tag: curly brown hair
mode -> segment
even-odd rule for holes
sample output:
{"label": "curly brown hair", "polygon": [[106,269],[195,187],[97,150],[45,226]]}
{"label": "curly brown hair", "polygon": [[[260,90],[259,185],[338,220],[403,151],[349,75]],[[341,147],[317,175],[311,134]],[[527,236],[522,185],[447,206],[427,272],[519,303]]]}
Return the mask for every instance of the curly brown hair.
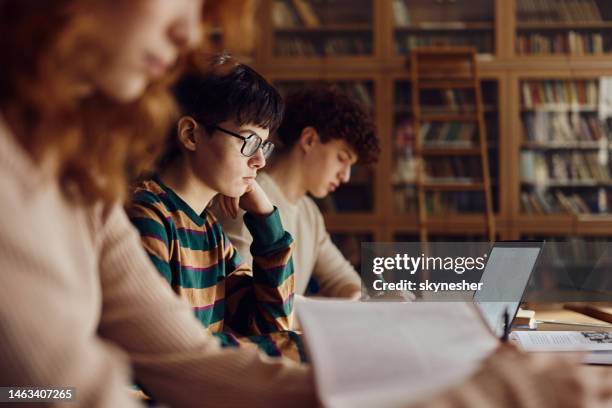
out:
{"label": "curly brown hair", "polygon": [[362,164],[368,164],[376,162],[380,151],[379,142],[375,132],[375,128],[370,116],[361,104],[353,100],[336,86],[325,84],[318,84],[291,92],[285,97],[285,114],[282,122],[277,132],[277,138],[281,144],[281,153],[290,150],[298,140],[303,129],[310,126],[316,129],[322,142],[325,143],[333,139],[340,139],[345,141],[354,149],[358,156],[358,162]]}

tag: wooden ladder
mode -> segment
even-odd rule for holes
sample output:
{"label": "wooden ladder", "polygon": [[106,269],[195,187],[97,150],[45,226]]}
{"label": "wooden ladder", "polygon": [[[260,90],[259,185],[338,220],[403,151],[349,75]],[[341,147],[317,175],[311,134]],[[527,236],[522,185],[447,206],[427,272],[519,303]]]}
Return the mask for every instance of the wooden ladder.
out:
{"label": "wooden ladder", "polygon": [[[419,48],[412,51],[410,58],[411,84],[411,92],[415,133],[416,186],[418,203],[418,212],[419,234],[421,242],[428,242],[428,231],[429,223],[426,202],[426,192],[443,192],[482,191],[484,195],[485,207],[484,221],[486,225],[487,238],[491,242],[495,241],[495,223],[492,200],[486,132],[481,88],[475,50],[471,48]],[[430,157],[454,157],[480,156],[481,180],[477,182],[432,182],[428,180],[426,172],[426,160]],[[430,147],[423,143],[422,125],[434,122],[470,122],[476,124],[477,137],[469,147],[450,146]],[[468,114],[462,109],[440,113],[423,113],[421,101],[422,90],[437,90],[453,92],[457,89],[474,92],[474,108]]]}

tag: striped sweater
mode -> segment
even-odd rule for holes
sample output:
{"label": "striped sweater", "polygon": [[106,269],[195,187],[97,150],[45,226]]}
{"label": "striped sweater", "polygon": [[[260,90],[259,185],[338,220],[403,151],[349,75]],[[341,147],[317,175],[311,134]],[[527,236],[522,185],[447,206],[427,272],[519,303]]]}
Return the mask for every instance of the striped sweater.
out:
{"label": "striped sweater", "polygon": [[142,243],[152,262],[178,295],[189,302],[195,315],[202,325],[220,338],[224,346],[236,346],[246,342],[254,343],[268,354],[275,356],[282,354],[300,360],[305,359],[298,335],[288,330],[291,325],[294,288],[293,265],[291,257],[293,239],[288,232],[284,232],[277,209],[268,216],[245,215],[244,222],[257,240],[251,248],[253,256],[253,268],[241,262],[240,256],[215,218],[206,209],[200,216],[172,190],[156,177],[139,184],[134,191],[131,202],[127,209],[132,222],[140,232]]}

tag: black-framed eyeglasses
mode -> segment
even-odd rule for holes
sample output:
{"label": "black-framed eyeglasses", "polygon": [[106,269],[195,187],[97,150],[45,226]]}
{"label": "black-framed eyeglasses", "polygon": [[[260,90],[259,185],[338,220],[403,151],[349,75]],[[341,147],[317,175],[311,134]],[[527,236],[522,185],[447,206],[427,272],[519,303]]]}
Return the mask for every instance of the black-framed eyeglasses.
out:
{"label": "black-framed eyeglasses", "polygon": [[271,141],[267,141],[263,142],[260,136],[254,133],[252,133],[246,137],[232,131],[223,128],[218,126],[214,126],[214,129],[218,130],[229,135],[236,137],[243,140],[243,145],[241,149],[241,152],[244,156],[249,157],[253,156],[260,147],[265,159],[268,159],[274,149],[274,145]]}

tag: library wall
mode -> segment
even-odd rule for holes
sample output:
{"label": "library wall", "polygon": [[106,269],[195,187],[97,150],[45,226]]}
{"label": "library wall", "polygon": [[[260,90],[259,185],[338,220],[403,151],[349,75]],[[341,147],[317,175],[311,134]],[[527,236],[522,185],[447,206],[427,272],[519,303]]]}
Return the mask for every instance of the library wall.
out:
{"label": "library wall", "polygon": [[[318,81],[336,83],[371,110],[382,146],[381,160],[372,168],[355,168],[351,182],[319,203],[331,233],[338,237],[343,251],[358,265],[354,244],[364,237],[375,241],[416,240],[419,235],[415,186],[414,140],[418,136],[428,149],[470,149],[474,144],[475,130],[470,123],[448,121],[428,123],[417,136],[414,128],[410,76],[406,60],[413,48],[473,46],[478,53],[496,231],[499,239],[541,238],[608,241],[612,234],[612,187],[609,143],[612,127],[612,2],[601,0],[263,0],[258,18],[260,33],[253,64],[284,92]],[[432,239],[482,239],[486,236],[482,193],[435,191],[425,197]],[[474,96],[459,89],[425,93],[422,97],[422,109],[430,113],[469,113],[474,107]],[[468,158],[441,157],[428,164],[427,176],[449,182],[470,182],[479,172],[478,163]]]}

